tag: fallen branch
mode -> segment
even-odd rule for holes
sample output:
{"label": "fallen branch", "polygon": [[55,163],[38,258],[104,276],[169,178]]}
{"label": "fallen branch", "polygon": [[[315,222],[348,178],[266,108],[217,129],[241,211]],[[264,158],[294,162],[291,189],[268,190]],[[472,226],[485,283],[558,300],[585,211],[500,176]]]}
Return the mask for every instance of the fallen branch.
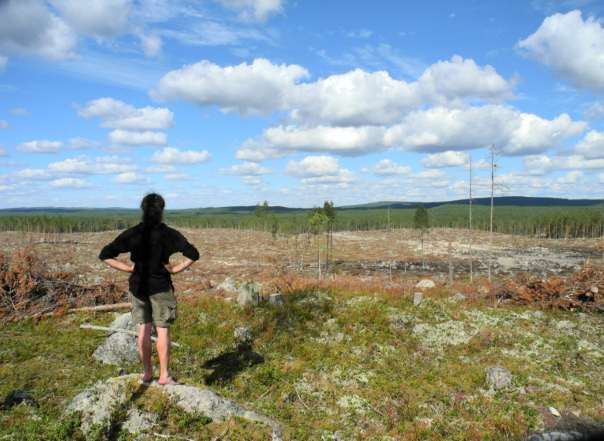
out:
{"label": "fallen branch", "polygon": [[154,436],[166,439],[177,439],[187,441],[196,441],[193,439],[175,435],[164,434],[158,433],[153,433]]}
{"label": "fallen branch", "polygon": [[124,309],[132,307],[130,302],[126,302],[124,303],[120,303],[94,306],[75,308],[70,309],[66,312],[70,313],[79,312],[94,312],[111,311],[119,309]]}
{"label": "fallen branch", "polygon": [[[114,332],[119,332],[135,336],[138,336],[138,332],[127,329],[106,327],[100,326],[85,323],[80,325],[80,328],[84,329],[88,329],[101,331]],[[170,342],[172,346],[181,347],[181,345],[175,342]],[[155,341],[158,339],[154,336],[150,336],[153,341]]]}
{"label": "fallen branch", "polygon": [[[131,303],[126,302],[124,303],[118,303],[114,304],[91,306],[87,307],[71,308],[63,312],[65,313],[88,312],[103,312],[112,311],[120,309],[126,309],[131,308]],[[33,316],[34,317],[42,315],[45,317],[57,315],[57,311],[41,314],[39,313]]]}

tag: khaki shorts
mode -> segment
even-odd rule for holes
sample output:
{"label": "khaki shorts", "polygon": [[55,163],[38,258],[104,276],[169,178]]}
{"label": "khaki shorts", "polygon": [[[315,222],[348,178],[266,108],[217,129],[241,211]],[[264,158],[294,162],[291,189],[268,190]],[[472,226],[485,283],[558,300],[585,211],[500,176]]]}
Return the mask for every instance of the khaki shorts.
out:
{"label": "khaki shorts", "polygon": [[172,290],[160,292],[151,295],[147,298],[142,299],[134,296],[130,292],[130,298],[132,305],[132,316],[133,322],[137,324],[152,323],[157,327],[168,328],[176,320],[177,312],[176,299]]}

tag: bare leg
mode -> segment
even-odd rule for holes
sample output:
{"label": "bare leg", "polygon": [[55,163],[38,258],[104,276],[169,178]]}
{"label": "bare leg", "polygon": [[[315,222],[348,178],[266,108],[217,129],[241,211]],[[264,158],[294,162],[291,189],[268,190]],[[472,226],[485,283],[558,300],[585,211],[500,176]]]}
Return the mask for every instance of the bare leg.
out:
{"label": "bare leg", "polygon": [[137,343],[137,347],[140,359],[143,364],[144,371],[142,381],[150,381],[153,376],[153,371],[151,361],[151,335],[152,323],[139,324]]}
{"label": "bare leg", "polygon": [[169,328],[156,327],[157,333],[157,342],[156,342],[160,365],[160,373],[158,381],[160,383],[169,383],[171,379],[169,372],[170,346],[170,339]]}

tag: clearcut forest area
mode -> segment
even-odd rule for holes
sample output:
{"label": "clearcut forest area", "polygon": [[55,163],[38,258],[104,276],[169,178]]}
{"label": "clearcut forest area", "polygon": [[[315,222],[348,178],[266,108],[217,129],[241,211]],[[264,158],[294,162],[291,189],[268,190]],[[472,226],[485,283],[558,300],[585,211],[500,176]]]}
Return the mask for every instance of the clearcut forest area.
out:
{"label": "clearcut forest area", "polygon": [[151,440],[521,440],[538,433],[570,434],[595,432],[604,420],[604,273],[601,206],[497,206],[493,235],[488,232],[488,205],[475,205],[474,230],[467,229],[467,204],[427,206],[429,225],[418,225],[414,208],[393,207],[389,206],[337,208],[331,224],[307,210],[252,207],[168,212],[167,223],[176,227],[199,249],[202,258],[188,270],[174,277],[179,307],[173,335],[173,371],[185,386],[173,389],[153,386],[142,390],[135,380],[139,367],[132,335],[82,328],[83,324],[128,329],[126,310],[88,311],[80,309],[127,302],[127,274],[111,270],[97,258],[100,248],[114,238],[121,229],[138,222],[138,211],[4,212],[0,217],[0,334],[3,342],[0,351],[0,440],[78,439]]}

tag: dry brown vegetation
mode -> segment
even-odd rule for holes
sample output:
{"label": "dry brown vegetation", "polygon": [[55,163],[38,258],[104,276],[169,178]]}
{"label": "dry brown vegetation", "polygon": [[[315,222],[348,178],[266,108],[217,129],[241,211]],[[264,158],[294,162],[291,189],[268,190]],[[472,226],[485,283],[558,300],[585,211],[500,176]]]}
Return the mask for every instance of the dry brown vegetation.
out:
{"label": "dry brown vegetation", "polygon": [[104,282],[94,285],[82,285],[73,282],[75,274],[64,271],[49,271],[45,264],[30,246],[14,250],[9,258],[0,251],[0,318],[17,319],[27,317],[39,317],[52,311],[57,312],[73,307],[112,303],[124,298],[124,293],[113,282]]}
{"label": "dry brown vegetation", "polygon": [[[202,254],[201,260],[183,275],[175,277],[176,290],[179,294],[206,293],[229,295],[216,288],[227,276],[239,281],[252,280],[262,282],[265,291],[291,292],[314,287],[345,289],[353,291],[384,292],[396,295],[412,294],[414,284],[419,276],[428,276],[443,284],[448,283],[449,261],[453,275],[453,288],[470,296],[492,297],[499,301],[546,306],[600,310],[604,307],[604,274],[599,266],[600,252],[599,241],[582,239],[568,240],[542,240],[506,235],[496,235],[492,247],[487,246],[486,233],[475,232],[471,238],[466,230],[433,229],[424,245],[425,256],[421,256],[419,235],[415,230],[352,232],[338,232],[333,234],[333,252],[326,277],[317,280],[317,249],[324,253],[324,237],[308,235],[279,236],[275,240],[270,233],[224,229],[191,229],[182,231]],[[60,311],[66,308],[111,303],[127,299],[127,275],[113,271],[97,259],[99,250],[117,235],[117,231],[97,233],[47,234],[12,232],[0,233],[2,248],[0,252],[0,316],[12,318],[39,316],[50,311]],[[494,265],[497,276],[492,285],[485,281],[485,272],[489,259]],[[473,283],[468,282],[470,257],[475,271]]]}

